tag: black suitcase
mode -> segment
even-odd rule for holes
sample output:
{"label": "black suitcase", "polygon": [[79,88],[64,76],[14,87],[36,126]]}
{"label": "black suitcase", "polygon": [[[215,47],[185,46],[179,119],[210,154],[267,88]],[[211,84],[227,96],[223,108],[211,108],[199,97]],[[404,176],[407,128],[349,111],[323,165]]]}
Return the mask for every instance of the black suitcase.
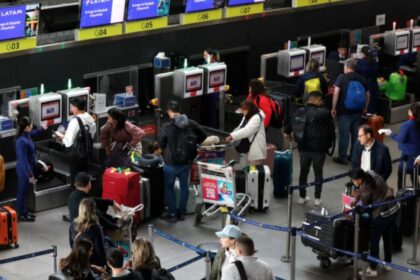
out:
{"label": "black suitcase", "polygon": [[[401,201],[400,203],[401,205],[399,216],[397,220],[397,224],[398,230],[395,234],[400,233],[402,236],[409,237],[414,233],[415,221],[415,217],[416,201],[414,196],[413,198]],[[406,188],[398,191],[397,194],[397,198],[404,196],[415,195],[414,189],[410,188]],[[394,237],[398,239],[401,237]]]}
{"label": "black suitcase", "polygon": [[306,246],[311,247],[316,254],[318,254],[320,261],[322,256],[326,258],[336,258],[342,255],[335,251],[330,248],[344,249],[343,250],[353,251],[354,229],[354,224],[352,220],[342,218],[336,219],[333,221],[327,222],[314,227],[310,225],[317,221],[322,221],[332,216],[333,215],[322,215],[320,211],[312,210],[312,211],[305,213],[305,219],[303,225],[303,232],[310,237],[306,237],[302,236],[302,243]]}
{"label": "black suitcase", "polygon": [[149,179],[150,183],[150,217],[160,217],[164,210],[165,205],[164,192],[164,174],[162,165],[154,168],[145,168],[141,174],[142,177]]}
{"label": "black suitcase", "polygon": [[244,170],[235,170],[235,185],[236,193],[246,193],[245,172]]}

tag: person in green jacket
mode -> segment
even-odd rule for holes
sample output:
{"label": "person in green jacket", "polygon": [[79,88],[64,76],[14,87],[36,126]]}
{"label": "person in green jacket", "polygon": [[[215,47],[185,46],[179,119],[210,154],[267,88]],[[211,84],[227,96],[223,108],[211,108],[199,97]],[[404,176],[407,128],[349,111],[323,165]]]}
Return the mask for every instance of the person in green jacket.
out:
{"label": "person in green jacket", "polygon": [[234,225],[226,225],[222,231],[215,232],[220,239],[221,247],[218,251],[213,262],[210,275],[210,280],[220,280],[224,269],[231,263],[236,259],[235,251],[236,241],[238,237],[239,237],[243,234],[240,228]]}

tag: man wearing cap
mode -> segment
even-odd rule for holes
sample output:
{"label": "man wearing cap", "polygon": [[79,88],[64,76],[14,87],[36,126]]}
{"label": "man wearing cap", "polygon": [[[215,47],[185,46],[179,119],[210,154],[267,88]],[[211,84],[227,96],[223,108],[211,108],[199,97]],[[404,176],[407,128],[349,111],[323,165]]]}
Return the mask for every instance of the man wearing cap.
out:
{"label": "man wearing cap", "polygon": [[234,225],[226,225],[222,231],[215,232],[220,239],[221,247],[218,251],[215,257],[211,270],[210,276],[210,280],[220,280],[222,276],[224,271],[231,263],[235,261],[236,254],[235,253],[236,240],[243,234],[240,228]]}
{"label": "man wearing cap", "polygon": [[[85,198],[90,197],[89,192],[91,189],[91,176],[86,172],[79,172],[75,178],[75,189],[70,195],[68,199],[68,204],[70,216],[71,221],[78,217],[79,206],[81,201]],[[96,204],[98,211],[97,215],[98,215],[101,224],[105,229],[114,230],[118,228],[118,226],[115,222],[112,217],[105,213],[107,212],[108,206],[113,206],[115,211],[120,211],[120,207],[119,204],[112,200],[99,198],[93,198]]]}
{"label": "man wearing cap", "polygon": [[[162,129],[159,133],[159,145],[163,151],[163,156],[165,164],[164,169],[164,182],[168,212],[161,217],[169,222],[175,222],[179,220],[185,220],[185,216],[189,193],[188,179],[191,163],[196,155],[196,146],[207,141],[207,133],[195,121],[188,118],[185,114],[181,114],[178,102],[174,101],[169,101],[167,108],[167,113],[170,120],[163,125]],[[179,206],[175,205],[175,196],[174,185],[177,177],[180,182],[180,199]],[[218,137],[215,139],[218,143]]]}

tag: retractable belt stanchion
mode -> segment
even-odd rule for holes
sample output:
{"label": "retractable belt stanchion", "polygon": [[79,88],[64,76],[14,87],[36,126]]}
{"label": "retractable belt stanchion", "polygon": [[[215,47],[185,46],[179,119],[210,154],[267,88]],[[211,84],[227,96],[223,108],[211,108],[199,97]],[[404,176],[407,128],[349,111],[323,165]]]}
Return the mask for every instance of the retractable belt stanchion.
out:
{"label": "retractable belt stanchion", "polygon": [[205,278],[206,280],[210,280],[211,264],[211,260],[209,251],[206,252],[205,261],[205,270],[206,274]]}
{"label": "retractable belt stanchion", "polygon": [[[355,218],[354,237],[354,253],[357,254],[359,250],[359,241],[360,221],[361,206],[356,206],[355,211]],[[355,280],[359,279],[358,278],[358,260],[357,256],[354,256],[353,259],[353,275],[352,279]]]}
{"label": "retractable belt stanchion", "polygon": [[53,269],[55,274],[57,271],[57,247],[58,246],[54,245],[52,246],[51,246],[53,250],[54,250],[52,254],[53,260]]}
{"label": "retractable belt stanchion", "polygon": [[[293,189],[288,186],[288,228],[291,229],[292,219],[292,203],[293,193]],[[291,232],[289,231],[287,235],[286,251],[285,255],[281,257],[281,261],[284,262],[291,262],[290,250],[291,236]]]}
{"label": "retractable belt stanchion", "polygon": [[148,227],[148,233],[150,242],[153,244],[153,236],[154,238],[153,234],[154,236],[153,229],[153,225],[149,224]]}
{"label": "retractable belt stanchion", "polygon": [[295,280],[296,262],[296,237],[297,229],[294,227],[292,227],[290,232],[291,238],[291,256],[290,275],[290,280]]}
{"label": "retractable belt stanchion", "polygon": [[362,255],[363,262],[362,265],[362,280],[366,280],[367,278],[367,273],[366,275],[367,269],[367,264],[368,266],[367,257],[368,255],[365,251]]}
{"label": "retractable belt stanchion", "polygon": [[413,236],[412,255],[407,261],[408,264],[413,265],[419,265],[420,263],[418,259],[417,258],[417,251],[419,223],[420,215],[420,186],[418,186],[418,171],[419,167],[418,166],[414,166],[413,170],[414,174],[414,178],[413,182],[415,190],[416,198],[415,219],[415,224]]}

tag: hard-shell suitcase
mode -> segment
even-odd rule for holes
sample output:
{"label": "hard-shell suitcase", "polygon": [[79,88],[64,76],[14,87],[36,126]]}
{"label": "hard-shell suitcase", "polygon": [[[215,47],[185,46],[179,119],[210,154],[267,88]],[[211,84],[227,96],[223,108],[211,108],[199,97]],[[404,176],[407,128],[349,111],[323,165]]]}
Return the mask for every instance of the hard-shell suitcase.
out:
{"label": "hard-shell suitcase", "polygon": [[247,192],[251,198],[251,209],[261,211],[266,211],[269,206],[269,192],[271,188],[272,183],[270,171],[269,167],[265,165],[259,165],[255,166],[251,166],[245,170],[246,178],[246,188]]}
{"label": "hard-shell suitcase", "polygon": [[[103,190],[102,197],[107,199],[111,199],[115,201],[120,204],[130,207],[134,207],[140,204],[140,177],[139,173],[130,171],[121,171],[121,174],[116,168],[107,168],[103,175]],[[137,211],[135,218],[135,222],[138,223],[140,220],[140,215]]]}
{"label": "hard-shell suitcase", "polygon": [[291,147],[287,150],[283,151],[276,151],[274,160],[273,183],[273,187],[274,197],[278,198],[280,197],[284,197],[288,195],[288,187],[292,182],[292,174],[293,170],[292,157],[292,152]]}
{"label": "hard-shell suitcase", "polygon": [[0,247],[8,246],[12,246],[17,249],[18,245],[18,228],[17,224],[18,222],[17,218],[17,214],[15,210],[8,206],[2,206],[0,209]]}
{"label": "hard-shell suitcase", "polygon": [[150,180],[147,178],[143,178],[142,176],[140,183],[140,203],[144,205],[144,209],[140,212],[141,220],[142,222],[147,219],[151,216],[151,187]]}
{"label": "hard-shell suitcase", "polygon": [[[306,246],[310,247],[319,255],[335,258],[341,255],[330,248],[334,248],[353,251],[354,229],[353,221],[348,219],[342,218],[323,223],[323,221],[333,215],[324,215],[319,211],[313,210],[306,213],[303,225],[303,232],[310,237],[302,236],[302,243]],[[316,222],[320,222],[320,224],[316,226],[310,226]]]}
{"label": "hard-shell suitcase", "polygon": [[274,167],[274,157],[276,149],[276,146],[272,144],[267,144],[267,156],[265,162],[264,160],[264,165],[266,165],[268,166],[270,170],[270,174],[273,175]]}
{"label": "hard-shell suitcase", "polygon": [[235,185],[236,193],[246,193],[246,188],[245,171],[243,170],[235,170]]}
{"label": "hard-shell suitcase", "polygon": [[[195,186],[190,184],[189,189],[189,193],[186,208],[186,213],[184,214],[194,214],[196,209],[197,201],[197,191]],[[180,194],[181,190],[180,189],[179,180],[177,180],[176,179],[174,188],[175,190],[175,201],[177,208],[179,207],[180,199]]]}
{"label": "hard-shell suitcase", "polygon": [[165,205],[164,200],[165,202],[164,193],[164,178],[163,167],[159,165],[159,167],[147,169],[144,169],[143,173],[141,173],[141,176],[149,179],[150,185],[150,217],[160,217],[164,210]]}
{"label": "hard-shell suitcase", "polygon": [[384,135],[381,135],[378,133],[379,129],[383,129],[384,127],[384,119],[382,116],[378,115],[370,115],[370,114],[362,118],[366,119],[365,120],[365,123],[371,126],[373,130],[374,135],[373,135],[376,140],[382,142],[383,142],[384,138]]}

